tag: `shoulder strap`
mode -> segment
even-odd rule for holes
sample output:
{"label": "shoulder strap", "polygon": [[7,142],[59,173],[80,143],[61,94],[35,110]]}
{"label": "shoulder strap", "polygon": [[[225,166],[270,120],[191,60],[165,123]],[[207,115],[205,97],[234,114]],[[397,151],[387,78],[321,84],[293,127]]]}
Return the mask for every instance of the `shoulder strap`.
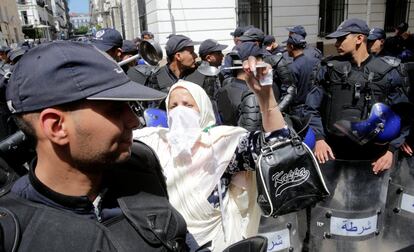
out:
{"label": "shoulder strap", "polygon": [[20,229],[19,222],[15,214],[9,209],[4,207],[0,207],[0,251],[9,251],[13,252],[17,251],[20,239]]}

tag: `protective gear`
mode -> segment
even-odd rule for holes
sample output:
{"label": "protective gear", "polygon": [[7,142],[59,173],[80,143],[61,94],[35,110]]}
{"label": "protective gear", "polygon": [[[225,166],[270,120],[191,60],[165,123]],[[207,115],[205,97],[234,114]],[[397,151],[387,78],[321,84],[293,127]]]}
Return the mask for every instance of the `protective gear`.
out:
{"label": "protective gear", "polygon": [[174,158],[181,154],[185,154],[191,156],[191,149],[199,138],[201,134],[202,129],[200,127],[200,114],[193,109],[183,106],[178,106],[168,112],[168,118],[169,132],[167,136],[171,150],[172,155]]}
{"label": "protective gear", "polygon": [[406,246],[414,244],[414,238],[411,231],[414,229],[414,188],[412,182],[414,178],[414,157],[407,156],[400,152],[397,159],[395,167],[392,171],[390,177],[390,182],[387,195],[387,201],[385,213],[384,231],[382,243],[387,247],[389,251],[398,251]]}
{"label": "protective gear", "polygon": [[379,236],[383,231],[383,214],[385,207],[389,177],[389,172],[387,171],[377,174],[372,173],[372,160],[343,160],[335,159],[321,165],[327,186],[331,194],[324,202],[318,203],[315,207],[311,209],[310,231],[310,251],[381,251],[382,244]]}
{"label": "protective gear", "polygon": [[281,53],[274,55],[270,55],[266,54],[264,57],[264,61],[272,66],[273,70],[273,77],[275,85],[273,85],[273,89],[276,98],[279,98],[279,92],[282,96],[279,102],[279,109],[284,112],[290,104],[293,100],[293,99],[296,94],[296,87],[293,74],[291,72],[288,67],[288,63],[283,57]]}
{"label": "protective gear", "polygon": [[112,178],[108,180],[108,192],[115,193],[123,215],[102,223],[90,220],[84,217],[65,211],[58,211],[53,208],[34,202],[28,201],[11,193],[0,198],[0,205],[13,213],[17,220],[19,229],[9,229],[10,225],[4,225],[0,219],[0,226],[8,236],[13,238],[12,233],[16,233],[20,240],[18,246],[19,251],[134,251],[138,248],[143,251],[188,251],[185,243],[186,233],[186,225],[184,219],[168,202],[165,182],[157,158],[149,147],[139,142],[135,141],[132,147],[132,157],[127,163],[114,167],[105,174]]}
{"label": "protective gear", "polygon": [[168,121],[166,112],[164,110],[152,108],[149,108],[144,110],[144,116],[145,122],[147,127],[157,127],[162,126],[160,127],[168,128]]}
{"label": "protective gear", "polygon": [[232,78],[227,85],[219,89],[217,96],[217,104],[219,113],[221,118],[224,125],[229,125],[236,126],[240,116],[240,109],[241,109],[240,105],[243,98],[243,93],[249,90],[249,89],[245,81],[240,79]]}
{"label": "protective gear", "polygon": [[390,107],[382,103],[377,103],[372,106],[370,114],[368,119],[361,121],[353,122],[345,120],[340,120],[333,124],[339,130],[356,142],[361,145],[365,144],[370,141],[374,141],[380,144],[384,144],[394,139],[399,135],[401,126],[401,121],[400,117],[393,112]]}
{"label": "protective gear", "polygon": [[128,77],[132,80],[140,84],[145,85],[147,86],[150,79],[153,73],[154,74],[158,69],[158,67],[153,66],[145,64],[140,64],[138,65],[130,68],[127,72]]}
{"label": "protective gear", "polygon": [[372,106],[377,102],[387,102],[388,79],[386,77],[387,73],[394,69],[396,65],[391,65],[381,58],[372,58],[363,67],[363,71],[354,71],[350,62],[343,59],[338,59],[330,60],[327,64],[327,73],[328,77],[326,82],[324,83],[324,87],[327,92],[325,103],[323,106],[325,114],[322,117],[325,121],[326,128],[328,133],[340,136],[344,134],[333,125],[340,120],[353,121],[358,121],[367,119]]}
{"label": "protective gear", "polygon": [[260,112],[260,108],[256,98],[254,94],[251,90],[247,90],[242,93],[241,102],[239,106],[240,114],[238,121],[239,126],[244,128],[249,131],[253,131],[260,130],[262,126],[262,121]]}
{"label": "protective gear", "polygon": [[266,217],[262,216],[260,222],[259,231],[259,235],[266,237],[268,240],[268,244],[267,251],[271,252],[280,251],[302,251],[302,246],[303,234],[306,230],[301,227],[306,227],[306,223],[302,223],[302,211],[279,216],[276,218],[270,217]]}

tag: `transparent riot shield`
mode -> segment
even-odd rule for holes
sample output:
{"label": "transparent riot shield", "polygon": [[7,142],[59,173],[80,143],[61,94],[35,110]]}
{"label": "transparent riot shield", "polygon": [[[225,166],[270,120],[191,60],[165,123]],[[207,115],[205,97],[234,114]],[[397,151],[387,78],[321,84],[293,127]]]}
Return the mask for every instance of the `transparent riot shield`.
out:
{"label": "transparent riot shield", "polygon": [[286,252],[301,251],[302,249],[302,241],[306,231],[306,227],[305,210],[292,213],[277,217],[277,218],[270,217],[266,217],[262,216],[260,222],[259,231],[259,235],[264,236],[268,239],[268,245],[267,252],[286,251]]}
{"label": "transparent riot shield", "polygon": [[311,211],[310,234],[310,242],[309,246],[311,251],[380,251],[380,235],[383,230],[383,220],[389,176],[389,172],[385,172],[375,175],[372,170],[372,161],[366,160],[351,161],[347,160],[335,160],[328,162],[321,167],[326,183],[331,194],[329,198],[323,202],[318,203]]}
{"label": "transparent riot shield", "polygon": [[391,177],[388,191],[385,215],[383,241],[384,245],[390,248],[389,251],[394,251],[408,246],[414,244],[414,237],[413,233],[414,227],[414,157],[408,157],[403,155],[399,155],[395,167],[392,171],[390,177]]}

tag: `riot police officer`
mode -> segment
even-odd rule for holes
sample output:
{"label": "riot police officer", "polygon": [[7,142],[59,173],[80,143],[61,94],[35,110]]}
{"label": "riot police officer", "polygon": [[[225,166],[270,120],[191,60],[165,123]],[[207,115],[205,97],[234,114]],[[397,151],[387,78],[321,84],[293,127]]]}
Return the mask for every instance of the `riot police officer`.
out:
{"label": "riot police officer", "polygon": [[[237,126],[239,120],[241,107],[240,106],[242,100],[245,94],[250,94],[249,89],[247,85],[245,80],[246,74],[243,69],[233,69],[234,76],[228,84],[222,87],[218,90],[217,99],[217,104],[220,117],[224,125],[228,125]],[[233,56],[233,66],[241,66],[243,61],[247,59],[249,56],[262,57],[264,52],[262,49],[253,42],[244,42],[238,46],[237,54],[235,51]],[[260,124],[260,121],[257,122]]]}
{"label": "riot police officer", "polygon": [[385,46],[386,34],[384,30],[380,28],[372,28],[367,38],[368,42],[368,48],[370,53],[377,56],[384,56],[391,55],[388,51],[387,53]]}
{"label": "riot police officer", "polygon": [[[321,59],[323,55],[322,56],[322,52],[318,49],[307,44],[305,48],[304,49],[304,54],[309,57],[313,57],[319,59]],[[306,39],[307,33],[305,29],[302,25],[298,25],[291,28],[285,28],[289,31],[288,35],[296,34],[300,35],[305,39]],[[290,57],[286,51],[284,55],[288,62],[294,61],[292,60],[294,59]]]}
{"label": "riot police officer", "polygon": [[293,100],[291,105],[289,111],[291,115],[295,115],[301,118],[305,115],[304,111],[306,98],[312,87],[311,83],[315,67],[321,61],[315,57],[310,57],[304,53],[305,49],[307,45],[306,41],[304,37],[293,32],[285,42],[287,44],[286,48],[289,56],[293,58],[293,62],[289,64],[289,68],[294,76],[297,90],[297,93]]}
{"label": "riot police officer", "polygon": [[[165,94],[130,81],[119,66],[90,45],[71,42],[62,41],[48,44],[43,44],[29,51],[16,66],[7,88],[7,103],[20,127],[36,147],[37,159],[30,164],[30,173],[16,181],[10,190],[0,190],[0,231],[0,251],[119,251],[153,251],[187,251],[186,238],[186,225],[184,219],[168,202],[165,185],[159,165],[154,159],[154,153],[145,145],[132,142],[132,131],[139,123],[127,100],[164,99]],[[140,172],[147,167],[150,175]],[[135,163],[130,163],[131,152]],[[137,158],[144,153],[144,159]]]}
{"label": "riot police officer", "polygon": [[123,39],[121,34],[116,30],[111,28],[105,28],[96,32],[95,37],[91,40],[93,45],[97,47],[100,50],[105,52],[112,57],[115,61],[119,62],[121,60],[122,52]]}
{"label": "riot police officer", "polygon": [[398,71],[399,61],[385,57],[373,57],[368,53],[367,44],[367,37],[370,31],[366,23],[359,19],[348,19],[341,23],[336,31],[328,35],[327,38],[336,38],[335,43],[339,56],[327,59],[319,70],[316,79],[317,86],[315,86],[307,98],[307,111],[313,115],[312,126],[316,134],[317,141],[314,152],[319,162],[323,163],[331,159],[339,158],[349,160],[373,160],[372,169],[376,173],[390,168],[393,160],[393,153],[402,143],[402,139],[398,138],[387,145],[378,145],[373,140],[363,145],[356,143],[346,136],[335,126],[338,121],[343,120],[353,121],[366,119],[373,104],[379,102],[393,104],[407,100],[402,87],[403,79]]}
{"label": "riot police officer", "polygon": [[282,53],[286,50],[281,45],[277,43],[275,37],[272,35],[266,35],[263,41],[263,44],[266,50],[272,54]]}
{"label": "riot police officer", "polygon": [[[150,77],[148,85],[153,88],[164,92],[168,92],[169,88],[180,79],[189,79],[191,74],[195,73],[196,67],[196,61],[197,55],[194,51],[194,47],[195,43],[188,37],[183,35],[170,35],[165,47],[167,56],[167,64],[161,67]],[[190,81],[200,84],[200,80],[196,81],[192,80]]]}

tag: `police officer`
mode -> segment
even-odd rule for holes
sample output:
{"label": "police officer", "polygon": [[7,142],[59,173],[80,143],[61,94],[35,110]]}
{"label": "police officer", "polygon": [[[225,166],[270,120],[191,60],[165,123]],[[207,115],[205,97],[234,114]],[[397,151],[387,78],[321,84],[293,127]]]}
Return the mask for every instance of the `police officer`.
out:
{"label": "police officer", "polygon": [[[219,68],[222,64],[223,58],[224,56],[222,51],[228,47],[227,45],[224,45],[213,39],[208,39],[203,41],[200,45],[199,50],[199,55],[201,59],[200,66],[213,66]],[[215,103],[217,92],[221,85],[222,80],[224,79],[220,73],[216,76],[206,76],[203,82],[203,88],[209,96],[211,100]],[[217,105],[212,105],[215,106]]]}
{"label": "police officer", "polygon": [[189,37],[182,35],[171,35],[168,40],[165,48],[167,56],[167,64],[163,66],[154,74],[150,77],[148,85],[153,88],[164,92],[168,92],[169,88],[180,79],[185,79],[199,84],[205,80],[200,80],[201,78],[197,80],[190,78],[190,75],[195,72],[196,68],[196,61],[197,55],[194,51],[194,43]]}
{"label": "police officer", "polygon": [[271,35],[266,35],[263,41],[263,44],[266,50],[272,54],[283,53],[285,50],[285,48],[284,48],[277,43],[275,37]]}
{"label": "police officer", "polygon": [[317,140],[314,152],[319,162],[323,163],[331,159],[339,158],[349,160],[375,160],[372,164],[373,173],[377,173],[390,168],[393,160],[393,153],[403,141],[399,137],[387,145],[379,145],[371,141],[363,145],[355,143],[335,126],[338,121],[343,120],[353,121],[366,119],[372,105],[377,102],[392,104],[408,100],[401,89],[403,80],[398,69],[398,61],[390,60],[385,57],[373,57],[368,53],[367,44],[367,38],[370,30],[363,20],[352,18],[341,23],[336,31],[328,35],[327,38],[336,38],[336,46],[339,56],[328,59],[320,70],[316,80],[318,84],[310,93],[306,102],[308,110],[313,116],[312,127],[315,132]]}
{"label": "police officer", "polygon": [[141,39],[144,40],[153,40],[154,38],[154,34],[148,31],[143,31],[141,34]]}
{"label": "police officer", "polygon": [[408,32],[408,23],[403,22],[393,29],[395,29],[395,35],[387,38],[385,44],[386,50],[392,54],[392,56],[400,58],[404,62],[413,61],[414,55],[414,35]]}
{"label": "police officer", "polygon": [[152,179],[139,171],[145,169],[157,177],[153,171],[160,170],[159,164],[150,161],[155,157],[147,146],[140,144],[137,154],[144,153],[145,158],[129,166],[125,163],[136,150],[132,140],[132,130],[139,126],[137,118],[129,106],[128,100],[163,99],[165,94],[130,81],[119,66],[90,45],[63,41],[40,45],[29,51],[21,60],[15,69],[7,87],[8,105],[20,127],[36,146],[37,158],[31,163],[29,174],[18,179],[9,192],[2,192],[0,199],[0,228],[2,232],[0,247],[2,251],[124,251],[161,251],[187,251],[186,238],[186,225],[182,217],[168,202],[162,180]]}
{"label": "police officer", "polygon": [[[282,111],[285,109],[292,100],[293,97],[296,93],[295,85],[293,76],[288,67],[288,63],[283,57],[281,53],[274,55],[267,51],[263,49],[263,57],[264,61],[272,66],[273,70],[273,88],[276,99],[280,100],[279,107]],[[263,31],[256,27],[252,27],[245,31],[245,33],[240,37],[241,43],[248,42],[252,42],[261,48],[262,48],[264,38],[265,38]],[[251,102],[250,99],[254,99],[254,96],[247,96],[247,95],[243,97],[246,98],[246,104],[252,104],[252,100]],[[280,99],[280,92],[286,94],[283,100]],[[255,114],[257,109],[255,105],[254,111],[245,113],[251,114]],[[241,45],[234,47],[236,52]]]}
{"label": "police officer", "polygon": [[117,62],[121,61],[122,50],[123,40],[122,36],[117,30],[110,28],[105,28],[96,32],[95,37],[91,40],[92,44],[98,48],[100,50],[105,52],[113,58]]}
{"label": "police officer", "polygon": [[304,108],[307,95],[310,91],[312,87],[312,79],[316,65],[321,61],[315,57],[310,57],[304,54],[305,49],[307,44],[304,37],[293,32],[285,42],[287,44],[286,48],[289,56],[293,58],[293,62],[289,64],[289,68],[294,76],[297,90],[297,93],[293,99],[289,110],[292,115],[295,115],[301,118],[305,116]]}
{"label": "police officer", "polygon": [[239,27],[241,26],[237,27],[234,31],[229,34],[232,36],[233,36],[233,40],[235,45],[236,46],[241,43],[240,39],[239,39],[243,34],[246,31],[247,27]]}
{"label": "police officer", "polygon": [[[321,59],[323,55],[322,56],[322,52],[318,49],[309,45],[308,44],[304,50],[304,54],[310,57],[314,57],[318,59]],[[286,29],[289,31],[289,36],[293,34],[297,34],[302,36],[302,37],[306,39],[307,33],[304,27],[300,25],[289,28]],[[288,61],[294,60],[290,58],[291,59],[288,58]]]}
{"label": "police officer", "polygon": [[[228,125],[237,126],[239,125],[240,109],[241,111],[240,105],[242,100],[243,94],[249,90],[245,80],[246,74],[243,69],[233,69],[234,74],[234,78],[226,85],[220,88],[217,95],[217,104],[219,113],[221,118],[224,125]],[[247,59],[249,56],[262,57],[264,53],[262,49],[253,42],[244,42],[238,47],[237,56],[233,60],[233,66],[241,66],[243,61]],[[260,125],[261,121],[258,121],[257,124]]]}
{"label": "police officer", "polygon": [[217,40],[212,39],[208,39],[203,41],[200,45],[199,50],[199,55],[202,61],[203,61],[202,64],[207,64],[211,66],[218,67],[222,65],[223,58],[224,56],[222,51],[228,47],[227,45],[219,44]]}
{"label": "police officer", "polygon": [[[241,27],[240,26],[235,29],[235,31],[229,34],[233,36],[233,40],[235,45],[232,49],[232,52],[235,51],[234,55],[238,54],[237,53],[237,47],[244,41],[253,41],[255,40],[246,39],[242,41],[240,38],[243,36],[246,31],[252,28],[254,28],[253,26],[249,26]],[[221,71],[221,76],[222,74],[224,80],[222,81],[223,85],[225,85],[229,82],[230,82],[233,77],[233,72],[229,69],[224,69],[222,70]],[[231,56],[231,54],[227,54],[224,59],[224,63],[223,66],[224,68],[232,66],[233,62],[233,60]],[[258,35],[263,36],[263,32],[259,29],[253,31],[257,32],[261,33]],[[263,37],[259,39],[263,40]]]}
{"label": "police officer", "polygon": [[371,54],[378,56],[383,56],[392,55],[388,52],[386,52],[385,46],[386,34],[384,30],[380,28],[372,28],[367,38],[368,40],[368,49]]}
{"label": "police officer", "polygon": [[[133,41],[128,40],[124,40],[123,43],[122,48],[121,61],[125,60],[129,58],[138,54],[138,49]],[[134,60],[120,67],[127,73],[130,68],[132,68],[137,65],[137,61],[135,60]]]}

